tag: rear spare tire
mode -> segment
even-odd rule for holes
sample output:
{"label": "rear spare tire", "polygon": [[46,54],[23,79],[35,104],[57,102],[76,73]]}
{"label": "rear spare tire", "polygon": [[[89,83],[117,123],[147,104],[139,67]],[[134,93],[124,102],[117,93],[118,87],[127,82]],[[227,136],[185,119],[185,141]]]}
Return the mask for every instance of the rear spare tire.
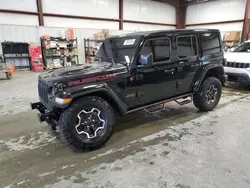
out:
{"label": "rear spare tire", "polygon": [[114,112],[111,106],[103,99],[99,97],[93,96],[88,96],[77,100],[72,103],[70,107],[63,112],[60,117],[59,124],[61,137],[62,136],[70,146],[77,150],[91,150],[96,149],[104,145],[108,141],[112,134],[115,121]]}
{"label": "rear spare tire", "polygon": [[197,92],[193,95],[194,104],[199,110],[204,111],[210,111],[214,109],[217,105],[220,99],[222,90],[222,86],[220,81],[217,78],[213,77],[209,77],[204,80],[204,81]]}

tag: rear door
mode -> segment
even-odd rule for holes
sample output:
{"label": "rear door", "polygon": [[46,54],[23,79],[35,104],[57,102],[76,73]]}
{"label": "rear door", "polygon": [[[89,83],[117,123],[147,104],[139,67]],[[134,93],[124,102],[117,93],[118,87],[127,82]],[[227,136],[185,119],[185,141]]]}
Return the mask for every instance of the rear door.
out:
{"label": "rear door", "polygon": [[176,55],[177,65],[177,73],[178,77],[177,86],[177,94],[183,94],[189,92],[190,92],[193,81],[196,73],[200,65],[199,57],[198,44],[198,37],[195,35],[181,35],[177,37],[176,36],[176,41],[177,51]]}

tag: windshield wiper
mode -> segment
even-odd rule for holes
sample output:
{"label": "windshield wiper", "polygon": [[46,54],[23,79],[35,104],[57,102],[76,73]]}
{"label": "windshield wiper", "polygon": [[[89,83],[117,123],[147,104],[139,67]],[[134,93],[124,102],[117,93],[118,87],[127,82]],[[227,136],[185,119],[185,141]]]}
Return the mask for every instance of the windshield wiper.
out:
{"label": "windshield wiper", "polygon": [[112,61],[112,65],[114,68],[115,62],[113,57],[97,57],[95,58],[99,59],[99,63],[101,63],[103,59],[104,61],[107,60],[111,60]]}
{"label": "windshield wiper", "polygon": [[99,63],[101,63],[103,59],[104,61],[107,60],[111,60],[112,62],[112,67],[115,67],[116,62],[118,64],[120,64],[126,66],[126,67],[129,72],[129,63],[128,63],[124,61],[119,61],[115,59],[112,57],[97,57],[95,58],[99,59]]}
{"label": "windshield wiper", "polygon": [[125,66],[126,66],[126,67],[129,72],[129,63],[124,61],[116,61],[117,64],[121,64]]}

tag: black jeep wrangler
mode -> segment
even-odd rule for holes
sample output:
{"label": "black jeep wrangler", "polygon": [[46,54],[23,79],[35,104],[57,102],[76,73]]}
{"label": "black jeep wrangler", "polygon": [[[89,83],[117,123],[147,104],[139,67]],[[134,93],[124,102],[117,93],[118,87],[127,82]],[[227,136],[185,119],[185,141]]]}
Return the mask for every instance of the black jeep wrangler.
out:
{"label": "black jeep wrangler", "polygon": [[187,98],[193,99],[195,106],[200,110],[205,111],[209,111],[216,107],[221,97],[222,87],[226,80],[223,67],[224,60],[220,32],[217,30],[169,30],[165,31],[142,32],[112,37],[105,40],[102,45],[93,63],[54,70],[44,73],[39,76],[38,85],[39,96],[41,102],[31,103],[31,108],[36,109],[40,111],[39,118],[40,122],[45,121],[55,129],[55,125],[59,125],[61,135],[71,147],[81,150],[98,148],[108,141],[112,134],[115,123],[115,115],[122,115],[144,109],[171,101],[184,100],[179,104],[183,104],[193,101]]}

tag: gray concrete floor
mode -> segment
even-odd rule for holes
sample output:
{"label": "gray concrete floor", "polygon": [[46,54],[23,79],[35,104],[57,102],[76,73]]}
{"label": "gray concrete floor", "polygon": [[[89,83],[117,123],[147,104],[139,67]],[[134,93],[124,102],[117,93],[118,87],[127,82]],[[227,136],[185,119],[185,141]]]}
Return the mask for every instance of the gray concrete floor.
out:
{"label": "gray concrete floor", "polygon": [[142,111],[120,118],[114,134],[108,143],[102,148],[96,151],[85,153],[75,153],[62,141],[57,132],[53,132],[44,124],[40,124],[36,119],[37,113],[29,110],[29,102],[37,100],[37,78],[38,74],[29,72],[17,72],[12,80],[0,79],[0,187],[9,188],[24,187],[69,188],[73,187],[94,188],[203,188],[230,188],[250,188],[250,136],[250,117],[248,113],[250,109],[250,99],[249,90],[233,85],[224,88],[223,94],[220,104],[214,111],[207,113],[199,113],[192,104],[181,106],[171,103],[167,104],[167,110],[156,115],[149,115]]}

